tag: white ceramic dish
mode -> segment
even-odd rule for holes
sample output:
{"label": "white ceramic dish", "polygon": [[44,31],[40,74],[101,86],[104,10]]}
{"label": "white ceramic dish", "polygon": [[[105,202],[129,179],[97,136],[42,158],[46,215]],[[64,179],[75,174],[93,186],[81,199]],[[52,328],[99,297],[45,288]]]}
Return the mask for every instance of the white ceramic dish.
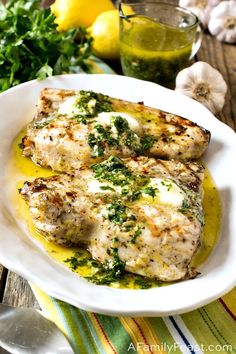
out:
{"label": "white ceramic dish", "polygon": [[[151,316],[161,316],[186,312],[206,304],[227,292],[236,284],[236,238],[236,189],[235,185],[236,177],[234,164],[236,152],[236,136],[232,129],[220,122],[206,109],[200,104],[184,96],[155,84],[121,76],[111,75],[80,75],[64,75],[50,78],[43,81],[33,81],[20,85],[5,92],[0,95],[0,181],[1,185],[0,204],[0,262],[8,268],[35,284],[52,296],[70,303],[83,309],[100,313],[114,315]],[[49,257],[40,244],[35,241],[22,226],[22,221],[17,219],[4,187],[6,183],[5,168],[12,141],[25,124],[32,119],[40,90],[46,87],[72,89],[87,89],[108,94],[115,97],[132,101],[144,101],[145,104],[187,117],[210,130],[212,134],[210,146],[204,158],[213,176],[220,193],[224,213],[220,240],[211,255],[201,268],[201,275],[195,279],[184,281],[165,287],[142,290],[127,290],[110,288],[89,283]]]}

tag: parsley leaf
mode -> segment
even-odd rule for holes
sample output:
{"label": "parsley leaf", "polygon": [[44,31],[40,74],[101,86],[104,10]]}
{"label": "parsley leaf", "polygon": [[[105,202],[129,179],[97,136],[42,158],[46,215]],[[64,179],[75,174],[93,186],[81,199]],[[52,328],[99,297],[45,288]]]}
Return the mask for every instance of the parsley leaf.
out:
{"label": "parsley leaf", "polygon": [[131,214],[131,213],[128,207],[123,204],[119,201],[115,202],[110,203],[112,204],[108,204],[106,208],[107,214],[105,217],[106,218],[113,223],[113,224],[122,226],[125,230],[131,226],[134,227],[136,219],[135,215]]}
{"label": "parsley leaf", "polygon": [[39,0],[8,0],[5,6],[0,2],[0,70],[1,74],[0,81],[0,92],[18,84],[33,79],[43,79],[49,76],[65,73],[76,73],[82,70],[89,71],[86,61],[91,52],[91,43],[92,39],[84,28],[74,29],[67,32],[58,32],[54,22],[54,18],[49,9],[41,9]]}
{"label": "parsley leaf", "polygon": [[188,200],[184,199],[181,206],[178,210],[179,211],[183,213],[184,213],[188,212],[190,208],[190,204],[189,204]]}

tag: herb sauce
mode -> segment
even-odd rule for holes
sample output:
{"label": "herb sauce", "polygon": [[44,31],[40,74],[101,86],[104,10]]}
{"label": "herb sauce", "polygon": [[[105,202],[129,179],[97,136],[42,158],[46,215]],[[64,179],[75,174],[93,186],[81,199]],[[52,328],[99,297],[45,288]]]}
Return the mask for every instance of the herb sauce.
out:
{"label": "herb sauce", "polygon": [[[116,240],[114,238],[114,246],[111,250],[113,257],[113,262],[112,267],[107,266],[103,266],[98,262],[92,259],[89,252],[78,247],[74,247],[68,248],[51,243],[45,240],[36,230],[32,222],[27,205],[17,192],[18,188],[22,187],[24,181],[32,179],[36,177],[46,177],[56,174],[50,169],[43,168],[34,164],[29,158],[22,156],[22,151],[20,145],[22,138],[25,134],[25,131],[20,133],[14,142],[12,151],[7,169],[9,178],[8,186],[10,199],[15,207],[16,216],[25,221],[30,234],[41,243],[51,257],[68,267],[79,275],[94,283],[107,285],[118,288],[145,289],[169,284],[163,283],[157,280],[125,272],[123,262],[119,259],[117,249],[115,245]],[[208,171],[206,170],[203,186],[204,192],[203,206],[205,215],[205,223],[202,240],[202,245],[192,261],[192,265],[196,267],[203,263],[210,254],[217,241],[220,228],[221,216],[221,209],[219,195],[212,179]],[[134,242],[141,232],[141,228],[135,224],[133,235],[131,242]],[[96,173],[102,177],[103,171],[97,169]],[[120,223],[119,219],[113,221]],[[132,219],[131,215],[125,216]],[[117,183],[122,185],[121,180]],[[129,175],[129,170],[125,172]],[[130,178],[133,176],[124,176]]]}
{"label": "herb sauce", "polygon": [[[124,118],[120,116],[111,116],[110,125],[104,127],[100,124],[96,124],[93,129],[93,132],[89,134],[87,138],[87,142],[92,152],[92,157],[99,157],[104,155],[106,144],[110,147],[113,146],[116,148],[121,148],[122,145],[126,146],[132,151],[140,155],[143,154],[153,146],[155,140],[153,136],[148,135],[144,135],[140,138],[129,126],[128,121]],[[116,131],[116,138],[113,137],[113,127]]]}
{"label": "herb sauce", "polygon": [[133,16],[131,15],[127,21],[122,21],[121,26],[121,33],[120,50],[122,70],[125,75],[138,78],[144,80],[155,82],[170,88],[174,88],[175,79],[179,71],[183,69],[188,63],[191,55],[192,47],[195,36],[195,29],[187,29],[176,28],[160,24],[144,16]]}

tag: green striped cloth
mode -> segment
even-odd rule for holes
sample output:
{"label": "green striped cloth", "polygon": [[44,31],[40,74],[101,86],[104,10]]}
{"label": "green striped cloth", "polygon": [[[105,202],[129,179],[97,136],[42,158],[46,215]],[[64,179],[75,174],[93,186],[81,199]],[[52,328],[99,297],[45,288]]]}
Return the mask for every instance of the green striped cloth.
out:
{"label": "green striped cloth", "polygon": [[[218,353],[222,354],[227,353],[236,353],[236,288],[225,296],[208,305],[183,315],[173,316],[162,318],[147,318],[113,317],[86,312],[64,302],[55,299],[47,295],[37,288],[32,286],[33,290],[40,305],[46,316],[52,319],[65,334],[69,340],[76,354],[115,354],[138,353],[174,353],[178,354],[183,353]],[[112,69],[97,58],[93,58],[89,61],[91,73],[115,73]]]}
{"label": "green striped cloth", "polygon": [[178,354],[183,353],[218,353],[222,354],[227,353],[236,353],[236,288],[223,297],[208,305],[186,314],[166,317],[146,318],[118,317],[113,317],[86,312],[66,303],[50,297],[37,288],[33,287],[33,290],[40,305],[46,316],[52,319],[65,334],[69,340],[76,354],[100,354],[151,353],[174,353]]}

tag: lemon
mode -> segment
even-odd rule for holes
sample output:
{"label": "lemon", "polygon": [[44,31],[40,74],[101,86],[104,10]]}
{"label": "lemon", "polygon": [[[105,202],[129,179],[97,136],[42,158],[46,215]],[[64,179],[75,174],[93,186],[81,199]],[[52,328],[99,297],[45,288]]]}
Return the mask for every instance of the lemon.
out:
{"label": "lemon", "polygon": [[95,0],[97,1],[91,0],[56,0],[51,6],[51,12],[56,16],[55,22],[58,26],[58,31],[65,31],[71,28],[75,27],[86,26],[86,27],[91,25],[100,13],[105,11],[114,9],[114,5],[112,4],[111,0]]}
{"label": "lemon", "polygon": [[92,45],[94,54],[101,58],[106,59],[119,59],[119,15],[118,10],[111,10],[101,13],[96,19],[93,24],[88,30],[93,39]]}

